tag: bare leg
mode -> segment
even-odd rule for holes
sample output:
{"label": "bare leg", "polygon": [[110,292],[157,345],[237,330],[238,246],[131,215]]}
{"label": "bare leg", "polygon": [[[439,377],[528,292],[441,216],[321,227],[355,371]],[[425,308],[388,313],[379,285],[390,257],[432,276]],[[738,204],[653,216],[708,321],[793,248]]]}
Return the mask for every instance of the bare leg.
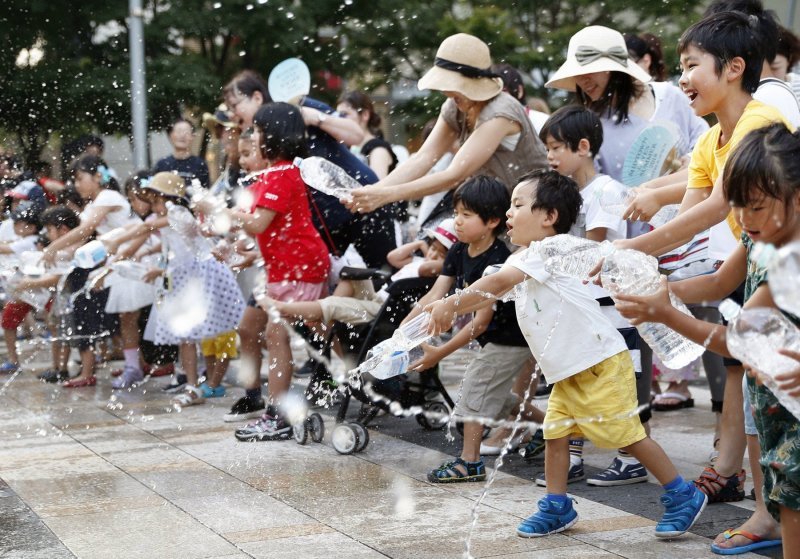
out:
{"label": "bare leg", "polygon": [[198,381],[197,364],[197,355],[196,348],[194,343],[189,342],[180,344],[179,348],[181,364],[187,377],[187,382],[189,385],[196,386]]}
{"label": "bare leg", "polygon": [[94,376],[95,363],[96,357],[94,348],[91,346],[87,348],[80,350],[81,366],[81,370],[78,378],[87,379]]}
{"label": "bare leg", "polygon": [[796,559],[800,558],[800,511],[793,510],[782,506],[780,508],[781,529],[783,542],[783,554],[784,559]]}
{"label": "bare leg", "polygon": [[[747,445],[750,468],[755,490],[756,504],[755,510],[749,519],[738,528],[767,539],[780,539],[782,528],[773,518],[767,510],[763,496],[763,473],[759,462],[760,458],[760,446],[756,435],[747,435]],[[721,534],[715,538],[715,544],[722,548],[734,548],[752,543],[749,539],[739,535],[727,539]],[[785,553],[789,547],[784,543],[784,557],[790,557]],[[784,536],[787,530],[783,530]]]}
{"label": "bare leg", "polygon": [[[483,427],[482,423],[470,421],[463,424],[464,431],[461,457],[464,461],[471,462],[477,462],[480,458],[480,448],[483,431]],[[464,473],[467,474],[463,467],[456,466]]]}
{"label": "bare leg", "polygon": [[284,302],[274,301],[274,305],[283,316],[287,316],[300,318],[306,321],[319,322],[323,320],[322,307],[319,302],[315,301]]}
{"label": "bare leg", "polygon": [[678,475],[677,470],[661,447],[653,440],[648,437],[640,441],[622,449],[635,457],[638,461],[644,465],[647,470],[655,476],[661,485],[665,485],[674,480]]}
{"label": "bare leg", "polygon": [[138,325],[139,311],[120,313],[119,317],[120,323],[121,341],[123,350],[130,349],[139,349],[140,334]]}
{"label": "bare leg", "polygon": [[726,368],[728,373],[726,381],[724,395],[724,404],[721,415],[719,454],[715,466],[716,471],[723,476],[728,477],[738,474],[741,470],[746,441],[744,433],[743,394],[741,387],[743,370],[741,366],[731,366]]}
{"label": "bare leg", "polygon": [[254,307],[247,307],[239,327],[241,358],[243,373],[242,378],[245,389],[257,389],[261,386],[260,373],[262,362],[262,347],[266,338],[265,331],[268,320],[267,315],[262,309]]}
{"label": "bare leg", "polygon": [[279,404],[283,396],[288,392],[291,382],[293,365],[288,333],[282,324],[276,324],[271,322],[267,324],[266,333],[269,356],[269,381],[268,386],[270,403],[274,405]]}
{"label": "bare leg", "polygon": [[207,366],[208,376],[207,384],[213,388],[220,386],[222,380],[228,368],[231,359],[224,357],[216,358],[212,357],[207,359],[207,363],[211,362],[211,366]]}
{"label": "bare leg", "polygon": [[8,361],[17,365],[19,362],[17,351],[17,329],[3,329],[8,356]]}
{"label": "bare leg", "polygon": [[546,486],[548,494],[566,495],[567,491],[567,482],[568,470],[570,465],[569,452],[569,437],[564,437],[559,439],[546,440],[545,457],[545,470]]}

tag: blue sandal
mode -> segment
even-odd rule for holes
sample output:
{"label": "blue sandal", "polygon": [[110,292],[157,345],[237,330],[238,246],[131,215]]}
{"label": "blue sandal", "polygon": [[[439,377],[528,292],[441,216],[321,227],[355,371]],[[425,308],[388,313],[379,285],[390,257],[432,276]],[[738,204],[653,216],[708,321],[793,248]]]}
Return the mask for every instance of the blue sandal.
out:
{"label": "blue sandal", "polygon": [[[485,466],[482,460],[475,462],[467,462],[459,457],[452,461],[444,463],[438,468],[431,471],[427,474],[428,481],[432,483],[474,482],[480,481],[484,481],[486,477]],[[466,472],[465,474],[455,466],[462,466]]]}
{"label": "blue sandal", "polygon": [[214,398],[224,397],[226,393],[225,387],[221,385],[211,388],[205,381],[198,387],[201,392],[203,397],[207,399]]}

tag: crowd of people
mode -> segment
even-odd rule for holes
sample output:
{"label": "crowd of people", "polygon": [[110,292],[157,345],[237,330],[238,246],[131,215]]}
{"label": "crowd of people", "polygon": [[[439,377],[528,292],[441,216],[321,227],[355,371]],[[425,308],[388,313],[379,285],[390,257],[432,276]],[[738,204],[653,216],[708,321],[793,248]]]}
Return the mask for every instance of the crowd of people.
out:
{"label": "crowd of people", "polygon": [[[15,375],[25,368],[16,344],[32,315],[44,318],[52,344],[52,366],[38,377],[71,390],[97,385],[97,362],[103,352],[119,350],[125,366],[112,373],[111,387],[131,391],[148,376],[168,378],[162,389],[177,407],[226,396],[225,376],[231,360],[239,358],[241,395],[223,419],[234,423],[255,419],[234,431],[242,442],[290,439],[292,428],[282,406],[295,375],[321,366],[313,360],[295,364],[287,321],[317,349],[334,323],[363,324],[375,320],[388,293],[368,280],[339,280],[342,265],[388,270],[394,281],[409,277],[436,278],[405,321],[427,311],[432,334],[452,332],[441,345],[423,345],[423,356],[408,365],[408,376],[432,370],[447,356],[473,342],[481,347],[466,369],[452,419],[464,423],[461,454],[428,472],[430,483],[480,482],[487,478],[483,456],[521,447],[527,460],[544,453],[546,472],[534,481],[547,488],[534,513],[516,528],[521,537],[539,537],[569,529],[579,517],[566,486],[580,480],[604,487],[646,482],[651,474],[663,487],[664,514],[654,530],[657,537],[673,538],[689,530],[708,504],[746,499],[743,460],[747,449],[756,507],[750,520],[718,535],[711,547],[716,554],[734,554],[783,545],[785,557],[800,557],[800,431],[797,421],[758,380],[760,363],[740,363],[731,357],[716,302],[730,296],[745,307],[775,307],[764,264],[751,256],[756,242],[783,246],[800,238],[799,81],[792,72],[800,44],[758,0],[716,0],[679,39],[680,77],[671,84],[659,39],[651,34],[626,35],[602,26],[585,27],[571,38],[565,59],[545,86],[570,92],[573,100],[552,114],[526,106],[522,74],[507,64],[493,65],[489,47],[479,38],[461,32],[443,40],[418,88],[442,92],[447,98],[418,151],[408,157],[384,138],[380,115],[366,91],[344,92],[335,109],[306,95],[294,104],[272,101],[265,80],[253,70],[240,71],[221,91],[222,104],[202,122],[221,142],[225,159],[213,183],[205,160],[192,153],[194,124],[181,116],[167,128],[173,153],[122,181],[103,159],[103,140],[91,135],[69,145],[63,183],[46,168],[23,170],[12,155],[3,154],[1,168],[6,217],[0,225],[0,256],[5,268],[2,321],[7,359],[0,372]],[[654,296],[624,295],[549,269],[531,243],[567,234],[656,256],[668,277]],[[688,387],[703,368],[717,421],[707,466],[694,481],[683,480],[662,448],[649,435],[654,413],[690,408],[695,404]],[[625,184],[625,158],[651,126],[667,121],[675,134],[668,173],[640,184]],[[700,360],[680,370],[671,369],[655,357],[634,326],[656,320],[707,349]],[[344,201],[306,185],[295,160],[311,156],[330,160],[363,185]],[[585,441],[618,451],[606,470],[586,478],[582,454]],[[539,430],[494,429],[486,440],[480,418],[535,421]],[[625,210],[617,216],[601,204],[602,192],[630,192]],[[800,354],[788,352],[799,367],[780,382],[794,397],[800,396]],[[648,223],[663,207],[679,204],[677,215],[656,229]],[[540,382],[549,395],[546,413],[527,401]],[[669,292],[689,305],[693,317],[673,309]],[[71,377],[67,367],[73,347],[78,353],[80,372]],[[500,300],[515,289],[516,299]]]}

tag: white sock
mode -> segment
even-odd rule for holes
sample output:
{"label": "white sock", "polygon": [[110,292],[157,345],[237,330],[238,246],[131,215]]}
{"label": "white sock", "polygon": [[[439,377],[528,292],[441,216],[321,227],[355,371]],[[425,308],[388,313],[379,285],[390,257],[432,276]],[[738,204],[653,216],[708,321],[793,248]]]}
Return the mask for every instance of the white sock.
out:
{"label": "white sock", "polygon": [[631,455],[626,455],[618,454],[618,458],[623,464],[628,465],[637,465],[640,463],[639,462],[636,458]]}
{"label": "white sock", "polygon": [[123,349],[125,366],[131,368],[140,369],[139,352],[138,348],[132,349]]}

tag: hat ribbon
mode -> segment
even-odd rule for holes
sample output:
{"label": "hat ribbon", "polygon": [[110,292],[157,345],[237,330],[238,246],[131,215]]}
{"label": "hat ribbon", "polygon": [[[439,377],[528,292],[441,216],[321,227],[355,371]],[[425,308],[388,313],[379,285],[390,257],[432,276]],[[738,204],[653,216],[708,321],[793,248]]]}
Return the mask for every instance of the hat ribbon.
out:
{"label": "hat ribbon", "polygon": [[468,78],[493,78],[500,77],[489,69],[482,69],[472,66],[455,62],[445,59],[437,57],[434,62],[435,66],[448,70],[456,72]]}
{"label": "hat ribbon", "polygon": [[603,51],[591,46],[583,45],[577,48],[575,55],[577,62],[582,66],[589,64],[601,58],[607,58],[627,68],[628,52],[620,46],[615,46]]}
{"label": "hat ribbon", "polygon": [[452,243],[458,242],[457,236],[445,229],[439,224],[434,231],[434,233],[438,233],[444,237]]}

